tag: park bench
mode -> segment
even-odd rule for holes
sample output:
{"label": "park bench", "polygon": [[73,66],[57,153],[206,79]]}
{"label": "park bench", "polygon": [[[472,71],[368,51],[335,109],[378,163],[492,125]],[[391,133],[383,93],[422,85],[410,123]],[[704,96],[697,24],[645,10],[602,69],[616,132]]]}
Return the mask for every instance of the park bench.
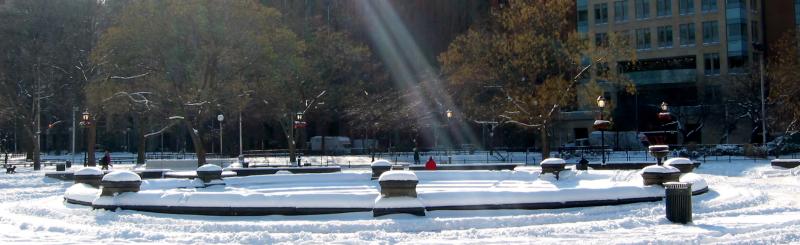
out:
{"label": "park bench", "polygon": [[[436,170],[493,170],[497,171],[504,170],[514,170],[514,168],[518,166],[515,164],[437,164]],[[426,170],[425,165],[410,165],[408,170]]]}

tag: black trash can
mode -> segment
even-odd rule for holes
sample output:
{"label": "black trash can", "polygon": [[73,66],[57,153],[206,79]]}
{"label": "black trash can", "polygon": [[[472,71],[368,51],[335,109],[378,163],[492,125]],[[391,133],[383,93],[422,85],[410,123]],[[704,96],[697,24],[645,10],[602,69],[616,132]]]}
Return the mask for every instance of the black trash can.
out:
{"label": "black trash can", "polygon": [[72,162],[68,160],[66,162],[66,168],[71,168],[72,164]]}
{"label": "black trash can", "polygon": [[692,204],[691,200],[692,198],[691,183],[673,182],[664,183],[666,194],[666,215],[667,219],[674,223],[679,223],[686,224],[692,222]]}
{"label": "black trash can", "polygon": [[56,164],[56,171],[65,171],[66,169],[66,164],[58,163],[60,164]]}

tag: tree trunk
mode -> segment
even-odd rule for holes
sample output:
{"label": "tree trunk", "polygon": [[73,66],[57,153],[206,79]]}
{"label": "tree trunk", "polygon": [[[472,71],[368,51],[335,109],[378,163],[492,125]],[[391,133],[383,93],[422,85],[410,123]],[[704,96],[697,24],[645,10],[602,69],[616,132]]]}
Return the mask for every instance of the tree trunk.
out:
{"label": "tree trunk", "polygon": [[88,128],[87,139],[87,166],[92,167],[96,166],[95,154],[96,136],[96,121],[92,120],[91,120]]}
{"label": "tree trunk", "polygon": [[199,135],[195,130],[192,124],[188,120],[184,119],[183,121],[190,134],[195,151],[196,156],[198,161],[198,167],[206,164],[206,154],[203,143],[202,139]]}
{"label": "tree trunk", "polygon": [[24,130],[26,134],[30,140],[30,143],[28,151],[29,157],[33,163],[34,170],[40,170],[41,166],[40,151],[39,145],[36,136],[35,131],[34,131],[29,127],[24,127]]}
{"label": "tree trunk", "polygon": [[550,155],[550,149],[547,131],[547,127],[543,125],[540,129],[540,139],[542,150],[542,158],[545,159],[549,157]]}
{"label": "tree trunk", "polygon": [[139,138],[137,150],[137,164],[144,164],[146,159],[145,158],[146,146],[145,129],[144,125],[140,124],[138,130],[138,134]]}

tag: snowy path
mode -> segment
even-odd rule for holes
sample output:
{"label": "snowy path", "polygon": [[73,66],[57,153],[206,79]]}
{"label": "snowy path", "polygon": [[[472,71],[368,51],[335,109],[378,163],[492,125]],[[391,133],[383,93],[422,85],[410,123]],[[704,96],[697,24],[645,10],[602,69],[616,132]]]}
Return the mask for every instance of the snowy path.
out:
{"label": "snowy path", "polygon": [[528,243],[533,242],[573,244],[646,243],[731,243],[735,244],[800,243],[800,186],[799,171],[783,170],[772,170],[765,161],[754,165],[753,161],[731,162],[707,162],[698,170],[712,187],[710,193],[694,197],[694,225],[671,225],[664,217],[664,203],[642,203],[618,206],[544,210],[444,211],[429,212],[427,218],[399,215],[375,218],[368,212],[330,215],[296,216],[224,217],[160,214],[131,211],[107,212],[64,203],[62,197],[64,191],[71,183],[44,179],[41,173],[34,173],[23,170],[17,175],[0,175],[0,242],[43,243],[253,243],[257,244],[272,243],[448,243],[456,242],[478,244]]}

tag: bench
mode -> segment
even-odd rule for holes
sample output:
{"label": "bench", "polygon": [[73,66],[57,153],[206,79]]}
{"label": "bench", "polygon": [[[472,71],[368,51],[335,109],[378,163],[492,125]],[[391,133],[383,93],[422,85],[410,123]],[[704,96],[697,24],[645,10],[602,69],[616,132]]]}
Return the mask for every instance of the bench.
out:
{"label": "bench", "polygon": [[329,167],[267,167],[245,168],[227,168],[224,170],[235,172],[239,176],[264,175],[268,175],[277,173],[279,171],[287,171],[296,174],[323,173],[328,173],[341,172],[341,167],[337,166],[333,166]]}
{"label": "bench", "polygon": [[[597,162],[589,163],[587,166],[595,170],[639,170],[644,168],[648,166],[657,165],[657,162],[607,162],[604,164]],[[695,167],[698,168],[702,163],[698,161],[692,161]]]}
{"label": "bench", "polygon": [[[148,159],[145,165],[145,169],[161,169],[184,170],[196,170],[198,167],[197,159]],[[235,162],[235,159],[207,159],[205,163],[217,165],[221,167],[225,167]]]}
{"label": "bench", "polygon": [[800,166],[800,159],[775,159],[771,161],[771,165],[775,167],[780,167],[789,169],[790,168],[795,168],[799,166]]}

